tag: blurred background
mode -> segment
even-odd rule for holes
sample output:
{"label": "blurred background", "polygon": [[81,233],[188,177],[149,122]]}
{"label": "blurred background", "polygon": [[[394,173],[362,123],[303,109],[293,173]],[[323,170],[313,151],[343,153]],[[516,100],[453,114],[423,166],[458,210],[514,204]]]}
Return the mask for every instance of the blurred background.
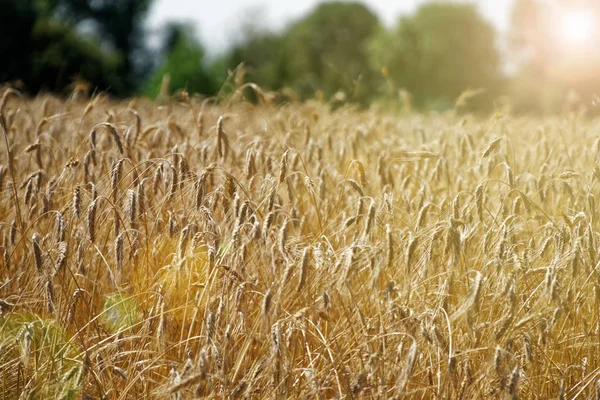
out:
{"label": "blurred background", "polygon": [[261,87],[260,92],[248,87],[243,93],[253,102],[268,94],[277,101],[320,99],[336,104],[355,103],[364,106],[396,107],[405,110],[438,110],[457,109],[490,111],[509,108],[513,113],[553,113],[568,110],[594,110],[600,106],[600,53],[595,51],[600,41],[600,1],[555,0],[474,0],[470,1],[384,0],[347,1],[207,0],[1,0],[0,80],[33,95],[40,92],[71,93],[75,88],[90,94],[105,91],[116,97],[145,96],[154,99],[182,92],[191,95],[213,96],[230,93],[250,81]]}

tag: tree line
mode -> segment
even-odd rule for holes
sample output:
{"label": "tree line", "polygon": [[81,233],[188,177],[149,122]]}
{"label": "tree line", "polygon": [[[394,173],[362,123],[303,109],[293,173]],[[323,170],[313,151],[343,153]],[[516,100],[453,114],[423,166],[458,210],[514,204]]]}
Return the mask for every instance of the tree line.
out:
{"label": "tree line", "polygon": [[[565,105],[566,92],[578,93],[584,102],[593,96],[600,83],[593,72],[600,62],[586,55],[585,60],[565,56],[552,41],[552,29],[543,0],[517,0],[514,6],[507,51],[500,52],[500,35],[471,3],[428,2],[411,14],[400,17],[394,26],[387,28],[367,6],[359,2],[322,2],[307,15],[276,32],[249,25],[244,28],[243,38],[217,58],[209,59],[192,26],[170,21],[163,29],[160,49],[149,49],[145,22],[152,0],[8,0],[0,16],[0,32],[6,39],[0,42],[0,54],[4,55],[0,68],[0,81],[8,82],[32,94],[41,91],[65,92],[77,84],[120,97],[139,95],[154,97],[182,90],[209,96],[228,90],[225,84],[236,70],[236,85],[251,81],[267,91],[277,91],[289,99],[321,98],[332,103],[395,104],[399,102],[406,108],[437,110],[468,106],[479,110],[509,105],[523,111],[555,111]],[[249,89],[246,93],[250,99],[257,94]],[[507,72],[507,65],[513,65],[512,72]]]}

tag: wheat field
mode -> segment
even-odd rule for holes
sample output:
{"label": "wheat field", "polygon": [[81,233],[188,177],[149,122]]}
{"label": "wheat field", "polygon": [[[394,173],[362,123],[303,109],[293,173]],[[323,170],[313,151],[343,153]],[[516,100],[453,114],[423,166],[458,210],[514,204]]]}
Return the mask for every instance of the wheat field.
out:
{"label": "wheat field", "polygon": [[600,398],[600,257],[596,199],[600,194],[600,124],[578,113],[538,119],[497,114],[483,118],[449,112],[437,115],[402,114],[344,106],[333,110],[321,101],[276,106],[265,101],[256,106],[237,98],[213,102],[181,97],[161,105],[140,99],[122,103],[103,96],[61,99],[47,95],[30,98],[6,88],[0,100],[0,238],[0,399],[52,398],[159,399],[217,398],[322,399]]}

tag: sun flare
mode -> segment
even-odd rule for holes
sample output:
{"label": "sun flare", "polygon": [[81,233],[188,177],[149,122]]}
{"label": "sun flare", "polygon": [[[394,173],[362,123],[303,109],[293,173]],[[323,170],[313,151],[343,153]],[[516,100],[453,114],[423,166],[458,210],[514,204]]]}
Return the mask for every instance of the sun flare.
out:
{"label": "sun flare", "polygon": [[562,18],[562,25],[561,30],[562,36],[567,43],[572,45],[575,44],[584,44],[589,42],[592,38],[596,31],[596,25],[593,16],[585,10],[581,9],[576,9],[566,12]]}

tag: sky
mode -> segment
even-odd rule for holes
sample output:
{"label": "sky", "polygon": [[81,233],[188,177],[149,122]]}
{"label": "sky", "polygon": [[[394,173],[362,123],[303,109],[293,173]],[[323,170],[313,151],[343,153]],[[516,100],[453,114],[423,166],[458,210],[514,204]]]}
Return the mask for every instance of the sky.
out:
{"label": "sky", "polygon": [[[209,54],[216,55],[223,51],[230,45],[240,40],[239,26],[250,21],[254,24],[276,30],[308,13],[323,0],[155,0],[149,16],[149,27],[156,32],[164,22],[171,20],[183,20],[194,24],[198,35]],[[387,26],[392,26],[397,20],[400,15],[409,14],[428,0],[363,0],[364,4],[377,14],[383,23]],[[508,26],[513,0],[465,0],[477,4],[485,18],[492,22],[500,32],[504,32]]]}

